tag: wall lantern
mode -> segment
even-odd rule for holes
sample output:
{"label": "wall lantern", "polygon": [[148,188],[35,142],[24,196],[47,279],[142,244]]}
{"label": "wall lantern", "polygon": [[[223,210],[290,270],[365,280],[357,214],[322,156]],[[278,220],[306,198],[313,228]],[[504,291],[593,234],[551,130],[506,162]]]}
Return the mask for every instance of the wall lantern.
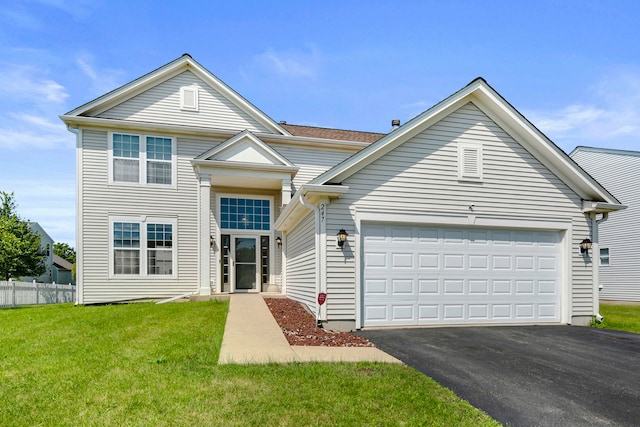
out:
{"label": "wall lantern", "polygon": [[592,243],[590,239],[584,239],[580,244],[580,252],[583,253],[587,253],[588,255],[588,250],[591,249],[592,245]]}
{"label": "wall lantern", "polygon": [[342,248],[343,247],[348,235],[348,234],[344,229],[340,229],[338,233],[337,234],[337,243],[340,248]]}
{"label": "wall lantern", "polygon": [[210,235],[210,246],[213,247],[215,240],[214,236],[212,235]]}
{"label": "wall lantern", "polygon": [[278,247],[280,247],[282,244],[282,239],[279,235],[278,237],[276,237],[275,241]]}

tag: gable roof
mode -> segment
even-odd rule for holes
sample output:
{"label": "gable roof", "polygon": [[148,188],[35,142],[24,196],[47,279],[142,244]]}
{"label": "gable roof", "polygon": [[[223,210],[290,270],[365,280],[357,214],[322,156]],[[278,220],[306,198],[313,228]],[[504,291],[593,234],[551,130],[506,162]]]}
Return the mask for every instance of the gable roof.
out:
{"label": "gable roof", "polygon": [[573,158],[574,154],[580,152],[590,152],[602,154],[619,155],[635,157],[640,157],[640,151],[606,148],[595,147],[583,146],[578,146],[568,155]]}
{"label": "gable roof", "polygon": [[607,209],[615,210],[624,208],[617,199],[576,164],[573,160],[532,124],[482,78],[477,78],[466,86],[367,147],[310,181],[311,185],[338,184],[363,168],[466,104],[471,102],[508,133],[544,165],[564,182],[584,200],[591,200],[607,204]]}
{"label": "gable roof", "polygon": [[114,90],[76,108],[60,117],[65,121],[75,117],[92,116],[115,106],[187,70],[191,71],[198,77],[247,114],[260,123],[273,133],[283,135],[290,135],[290,133],[235,91],[192,58],[189,54],[183,54],[181,57]]}
{"label": "gable roof", "polygon": [[196,157],[197,160],[212,160],[251,163],[257,163],[284,166],[298,169],[295,165],[271,147],[262,141],[248,130],[245,130],[215,147]]}
{"label": "gable roof", "polygon": [[296,136],[310,137],[328,139],[350,141],[372,143],[386,135],[381,133],[336,129],[311,126],[294,125],[283,122],[279,122],[281,126],[288,131],[291,135]]}

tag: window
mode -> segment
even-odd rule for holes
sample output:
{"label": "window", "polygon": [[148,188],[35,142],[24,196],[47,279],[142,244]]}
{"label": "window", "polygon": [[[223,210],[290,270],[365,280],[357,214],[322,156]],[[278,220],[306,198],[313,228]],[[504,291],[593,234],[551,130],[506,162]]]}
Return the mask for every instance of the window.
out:
{"label": "window", "polygon": [[112,171],[110,175],[112,183],[139,183],[168,186],[175,185],[175,164],[176,160],[174,139],[165,137],[133,135],[112,133],[110,151]]}
{"label": "window", "polygon": [[173,245],[175,225],[175,221],[169,220],[148,219],[146,221],[119,219],[112,222],[112,258],[113,275],[134,275],[173,276],[173,268],[175,256]]}
{"label": "window", "polygon": [[600,265],[603,266],[610,265],[610,259],[609,248],[600,248],[599,253],[600,251]]}
{"label": "window", "polygon": [[198,91],[198,87],[194,86],[190,87],[182,87],[180,91],[181,109],[186,110],[198,111],[198,97],[199,93]]}
{"label": "window", "polygon": [[460,180],[473,181],[482,181],[482,145],[476,144],[460,143],[458,147],[458,175]]}
{"label": "window", "polygon": [[118,134],[113,134],[113,180],[120,182],[139,182],[139,157],[140,151],[139,136]]}
{"label": "window", "polygon": [[252,199],[225,197],[220,197],[220,225],[222,229],[251,230],[270,230],[271,215],[270,212],[270,201],[265,199]]}

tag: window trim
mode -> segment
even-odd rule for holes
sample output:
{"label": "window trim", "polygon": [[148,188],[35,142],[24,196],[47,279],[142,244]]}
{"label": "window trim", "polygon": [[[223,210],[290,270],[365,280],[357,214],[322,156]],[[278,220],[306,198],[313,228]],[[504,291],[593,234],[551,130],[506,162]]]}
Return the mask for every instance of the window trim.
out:
{"label": "window trim", "polygon": [[[601,266],[606,267],[611,265],[611,252],[610,247],[600,247],[598,253],[599,266]],[[607,252],[607,256],[603,256],[602,252],[604,250],[608,251]],[[607,263],[605,264],[602,262],[604,257],[605,258],[607,259]]]}
{"label": "window trim", "polygon": [[[481,182],[483,181],[483,145],[479,143],[458,142],[458,178],[460,181]],[[472,151],[476,153],[475,161],[477,170],[477,174],[469,174],[466,167],[465,154]]]}
{"label": "window trim", "polygon": [[[175,280],[178,276],[177,251],[178,253],[178,230],[176,217],[146,216],[133,216],[109,215],[109,252],[108,256],[109,268],[109,279],[113,280],[124,279],[128,280],[132,279],[141,280]],[[114,226],[115,222],[135,223],[140,225],[140,274],[115,274],[115,270],[114,263],[115,259],[114,254],[115,249],[114,242]],[[148,274],[148,265],[147,256],[149,248],[147,248],[147,224],[167,224],[172,225],[172,274],[168,275],[157,274]]]}
{"label": "window trim", "polygon": [[[123,131],[108,131],[108,181],[110,186],[133,186],[172,189],[177,189],[177,138],[171,136],[154,134],[139,133]],[[113,138],[114,134],[136,136],[140,138],[139,156],[137,159],[139,163],[139,173],[138,182],[134,182],[116,181],[114,175],[114,159],[120,157],[114,157],[113,152]],[[147,158],[147,137],[156,138],[170,139],[172,145],[171,162],[171,184],[147,183],[147,166],[149,161],[154,161],[156,160]]]}
{"label": "window trim", "polygon": [[[271,196],[248,194],[218,193],[220,194],[216,194],[216,224],[222,235],[223,234],[236,234],[240,233],[259,234],[273,234],[274,230],[274,197]],[[244,229],[222,228],[221,207],[221,199],[226,197],[227,198],[235,198],[264,200],[268,200],[270,209],[269,218],[269,230],[250,230]]]}

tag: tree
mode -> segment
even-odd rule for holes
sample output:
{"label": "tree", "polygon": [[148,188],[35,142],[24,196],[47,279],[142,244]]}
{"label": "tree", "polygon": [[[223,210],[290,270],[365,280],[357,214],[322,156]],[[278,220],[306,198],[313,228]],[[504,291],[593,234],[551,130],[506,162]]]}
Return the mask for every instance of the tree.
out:
{"label": "tree", "polygon": [[75,249],[66,243],[54,243],[54,254],[55,254],[66,260],[72,264],[76,263],[76,253]]}
{"label": "tree", "polygon": [[7,280],[12,277],[17,278],[21,276],[37,276],[43,273],[46,268],[44,262],[45,254],[41,247],[40,236],[30,228],[28,222],[23,220],[17,215],[14,194],[0,191],[0,279]]}

